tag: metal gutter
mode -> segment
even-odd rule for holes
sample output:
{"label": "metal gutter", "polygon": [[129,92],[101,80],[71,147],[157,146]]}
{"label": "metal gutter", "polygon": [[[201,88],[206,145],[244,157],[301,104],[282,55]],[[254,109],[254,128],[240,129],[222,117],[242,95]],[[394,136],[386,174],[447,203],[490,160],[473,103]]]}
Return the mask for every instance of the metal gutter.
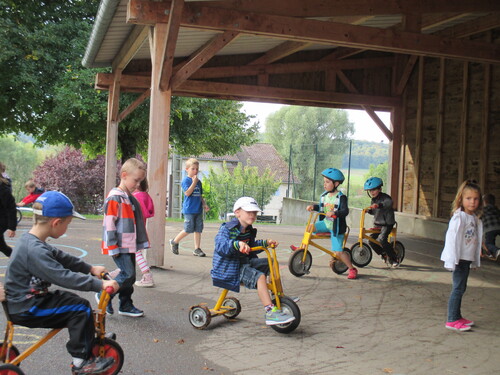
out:
{"label": "metal gutter", "polygon": [[89,41],[86,48],[85,54],[82,60],[82,65],[87,68],[106,67],[111,65],[107,63],[95,63],[95,59],[110,25],[117,8],[121,1],[122,0],[101,0],[96,17],[90,37]]}

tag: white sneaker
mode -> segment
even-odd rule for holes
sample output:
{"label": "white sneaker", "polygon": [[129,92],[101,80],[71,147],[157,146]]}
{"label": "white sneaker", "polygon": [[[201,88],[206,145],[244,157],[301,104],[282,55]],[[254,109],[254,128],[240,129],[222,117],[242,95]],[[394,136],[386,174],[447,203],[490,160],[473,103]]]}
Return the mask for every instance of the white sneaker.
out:
{"label": "white sneaker", "polygon": [[140,287],[154,287],[154,283],[152,273],[150,272],[144,273],[140,281],[136,281],[134,285]]}

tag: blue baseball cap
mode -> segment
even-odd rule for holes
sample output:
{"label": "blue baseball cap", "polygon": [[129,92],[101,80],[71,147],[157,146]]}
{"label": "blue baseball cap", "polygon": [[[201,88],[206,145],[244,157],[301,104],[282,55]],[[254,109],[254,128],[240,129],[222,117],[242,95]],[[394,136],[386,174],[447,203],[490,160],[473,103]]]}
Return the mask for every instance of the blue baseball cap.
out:
{"label": "blue baseball cap", "polygon": [[39,215],[50,217],[57,217],[62,218],[70,216],[85,220],[85,217],[74,211],[74,207],[71,201],[67,196],[60,192],[56,191],[47,191],[38,197],[35,202],[42,204],[42,210],[33,209],[33,213]]}

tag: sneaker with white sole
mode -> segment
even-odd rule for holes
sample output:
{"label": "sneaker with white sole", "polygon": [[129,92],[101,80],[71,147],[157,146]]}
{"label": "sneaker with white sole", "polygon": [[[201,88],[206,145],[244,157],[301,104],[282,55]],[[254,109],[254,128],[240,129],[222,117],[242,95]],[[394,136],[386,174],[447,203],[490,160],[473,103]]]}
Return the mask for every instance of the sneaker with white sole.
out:
{"label": "sneaker with white sole", "polygon": [[111,367],[114,363],[115,359],[111,357],[94,357],[86,360],[78,367],[72,364],[71,369],[73,375],[94,374],[99,374],[105,371]]}
{"label": "sneaker with white sole", "polygon": [[121,269],[119,268],[116,269],[108,273],[110,278],[113,279],[115,279],[121,271]]}
{"label": "sneaker with white sole", "polygon": [[265,313],[266,325],[276,325],[285,324],[295,320],[295,317],[291,315],[287,314],[280,310],[275,306],[269,311]]}
{"label": "sneaker with white sole", "polygon": [[171,249],[172,253],[176,255],[180,254],[179,253],[179,244],[174,242],[174,240],[172,239],[170,239],[169,242]]}
{"label": "sneaker with white sole", "polygon": [[474,322],[470,320],[463,318],[459,319],[459,321],[460,321],[465,325],[469,326],[473,326],[474,324]]}
{"label": "sneaker with white sole", "polygon": [[465,325],[460,319],[453,322],[447,322],[445,326],[448,329],[458,331],[467,331],[471,329],[472,328],[468,325]]}
{"label": "sneaker with white sole", "polygon": [[198,248],[194,250],[193,253],[194,256],[203,257],[207,256],[206,255],[200,248]]}
{"label": "sneaker with white sole", "polygon": [[136,308],[137,307],[132,306],[132,307],[126,309],[122,309],[120,308],[118,313],[121,315],[132,317],[140,317],[144,316],[144,312],[143,311]]}
{"label": "sneaker with white sole", "polygon": [[144,273],[140,281],[136,281],[134,285],[140,287],[154,287],[154,283],[152,273],[150,272]]}

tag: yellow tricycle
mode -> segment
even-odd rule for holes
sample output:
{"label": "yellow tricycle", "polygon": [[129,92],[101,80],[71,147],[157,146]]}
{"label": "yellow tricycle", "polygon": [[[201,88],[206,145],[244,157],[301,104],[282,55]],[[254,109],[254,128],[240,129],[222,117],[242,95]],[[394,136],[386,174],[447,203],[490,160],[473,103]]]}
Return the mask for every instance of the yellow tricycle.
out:
{"label": "yellow tricycle", "polygon": [[[359,267],[365,267],[372,261],[372,249],[388,263],[389,259],[383,250],[381,243],[373,237],[371,235],[380,233],[380,228],[365,228],[365,218],[367,211],[371,209],[371,207],[366,207],[361,211],[360,222],[360,227],[358,241],[354,243],[350,250],[352,263]],[[405,246],[399,241],[397,241],[397,222],[388,237],[388,241],[393,247],[395,253],[398,258],[398,263],[402,262],[405,256]]]}
{"label": "yellow tricycle", "polygon": [[[292,275],[299,277],[309,273],[312,263],[312,256],[308,246],[312,246],[326,253],[331,257],[329,265],[334,272],[338,274],[342,274],[347,271],[348,267],[335,252],[330,250],[316,242],[314,240],[325,239],[329,239],[331,236],[331,232],[317,233],[314,232],[314,224],[321,215],[326,216],[324,213],[315,212],[311,212],[306,226],[300,247],[290,246],[293,251],[289,259],[288,266]],[[343,251],[344,251],[350,254],[350,250],[345,246],[348,238],[350,229],[347,227],[343,243]]]}
{"label": "yellow tricycle", "polygon": [[[284,295],[276,252],[276,247],[272,245],[268,247],[253,247],[250,251],[264,251],[267,256],[269,267],[269,275],[267,285],[274,305],[285,313],[294,316],[295,320],[285,324],[271,325],[274,330],[280,333],[289,333],[295,330],[299,326],[301,318],[300,309],[294,300]],[[193,327],[201,330],[206,328],[210,324],[212,317],[223,316],[228,319],[236,318],[241,313],[241,305],[238,299],[234,297],[227,297],[228,289],[223,289],[214,308],[211,309],[204,303],[190,307],[189,314],[189,320]]]}
{"label": "yellow tricycle", "polygon": [[[124,363],[124,353],[121,347],[115,340],[115,334],[106,334],[105,325],[106,311],[106,307],[110,299],[109,293],[113,293],[113,288],[109,287],[108,290],[103,290],[101,294],[97,310],[94,310],[95,338],[92,350],[92,355],[96,357],[98,356],[107,358],[112,357],[114,361],[111,367],[104,371],[97,373],[101,375],[115,375],[119,373]],[[10,319],[6,301],[2,301],[3,308],[7,319],[7,323],[4,340],[0,345],[0,375],[24,375],[24,372],[19,367],[21,362],[42,346],[63,329],[63,328],[52,329],[43,337],[21,353],[13,343],[14,333],[14,325]]]}

